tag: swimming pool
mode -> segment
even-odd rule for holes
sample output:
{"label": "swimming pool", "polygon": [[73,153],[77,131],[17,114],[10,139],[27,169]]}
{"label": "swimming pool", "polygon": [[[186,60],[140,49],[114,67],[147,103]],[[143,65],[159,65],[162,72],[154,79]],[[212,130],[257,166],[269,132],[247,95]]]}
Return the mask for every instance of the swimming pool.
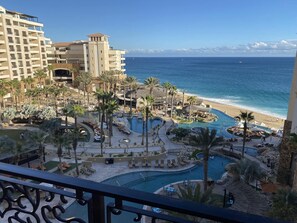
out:
{"label": "swimming pool", "polygon": [[237,123],[235,119],[218,110],[214,109],[212,109],[211,112],[216,115],[217,115],[218,119],[219,120],[210,123],[196,122],[194,122],[190,124],[181,124],[177,125],[180,127],[187,128],[200,127],[205,128],[207,127],[211,129],[216,129],[217,131],[217,136],[222,136],[225,138],[232,138],[237,137],[227,132],[227,129],[232,126],[236,126],[237,124],[235,123]]}
{"label": "swimming pool", "polygon": [[[142,119],[135,116],[131,118],[128,118],[128,121],[130,125],[130,130],[131,130],[138,133],[142,133],[143,127],[143,121]],[[163,121],[159,118],[152,118],[154,119],[149,119],[148,126],[148,130],[157,126],[157,125],[161,125]]]}
{"label": "swimming pool", "polygon": [[[199,164],[187,170],[170,172],[152,171],[139,171],[121,175],[110,178],[102,182],[103,183],[109,185],[115,185],[129,188],[131,189],[143,191],[152,193],[166,185],[179,181],[199,179],[203,179],[203,164]],[[224,174],[226,165],[232,162],[230,159],[219,156],[214,156],[214,158],[209,160],[209,167],[208,171],[209,177],[215,180],[220,179],[223,174]],[[76,216],[81,218],[87,221],[87,207],[81,206],[74,202],[66,211],[63,215],[65,217]],[[134,222],[133,219],[136,214],[124,213],[119,216],[112,216],[113,222]],[[114,202],[114,199],[105,199],[105,203]],[[139,205],[133,204],[133,206],[142,207]]]}
{"label": "swimming pool", "polygon": [[[245,145],[245,153],[253,157],[256,157],[258,155],[257,148],[251,147],[246,147]],[[242,151],[242,146],[234,146],[233,149],[238,151]]]}

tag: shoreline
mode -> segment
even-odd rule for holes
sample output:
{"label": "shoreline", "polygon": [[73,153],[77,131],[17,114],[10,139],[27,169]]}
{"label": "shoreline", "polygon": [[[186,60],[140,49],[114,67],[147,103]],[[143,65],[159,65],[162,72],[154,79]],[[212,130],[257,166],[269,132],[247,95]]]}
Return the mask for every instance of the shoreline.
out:
{"label": "shoreline", "polygon": [[[275,129],[283,129],[285,119],[275,116],[269,114],[261,113],[257,111],[250,109],[245,108],[238,106],[227,104],[209,100],[195,94],[187,93],[185,93],[185,102],[189,96],[195,96],[199,99],[202,99],[204,104],[210,104],[212,108],[220,111],[231,117],[234,117],[239,115],[241,111],[245,111],[252,112],[254,116],[254,118],[253,123],[254,121],[258,122],[258,126],[262,123],[264,123],[266,128],[267,127]],[[178,93],[178,97],[181,98],[183,93],[180,90]]]}
{"label": "shoreline", "polygon": [[231,105],[220,103],[203,99],[203,103],[211,105],[213,109],[216,109],[232,117],[238,116],[240,113],[240,111],[245,111],[252,112],[254,116],[254,121],[258,122],[260,126],[260,123],[264,123],[266,126],[267,127],[277,129],[282,129],[284,125],[284,119],[270,115],[265,114],[261,113],[251,110]]}

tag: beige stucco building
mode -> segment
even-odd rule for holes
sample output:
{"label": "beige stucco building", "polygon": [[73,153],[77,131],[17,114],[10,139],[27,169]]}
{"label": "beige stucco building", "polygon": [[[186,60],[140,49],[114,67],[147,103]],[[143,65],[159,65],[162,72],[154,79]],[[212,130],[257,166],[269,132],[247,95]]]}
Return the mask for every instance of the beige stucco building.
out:
{"label": "beige stucco building", "polygon": [[125,71],[125,60],[124,56],[125,52],[121,50],[116,50],[109,46],[108,36],[100,33],[96,33],[88,36],[88,40],[76,41],[70,42],[54,43],[53,46],[54,51],[53,54],[55,59],[54,61],[50,61],[56,68],[53,73],[53,77],[55,80],[68,81],[72,81],[74,77],[73,70],[65,68],[64,70],[62,64],[75,64],[80,66],[78,72],[89,72],[95,78],[100,77],[104,71],[121,71],[124,75]]}
{"label": "beige stucco building", "polygon": [[289,104],[288,108],[287,119],[285,120],[283,137],[280,152],[279,164],[278,173],[278,182],[284,184],[288,184],[292,186],[294,190],[297,190],[297,148],[289,145],[288,140],[291,133],[297,133],[297,54],[296,56],[295,63],[292,81],[290,95]]}
{"label": "beige stucco building", "polygon": [[27,77],[32,76],[35,70],[40,69],[47,68],[48,64],[47,60],[46,45],[46,38],[44,37],[43,24],[39,22],[37,17],[7,10],[0,6],[0,79],[16,79],[20,80]]}
{"label": "beige stucco building", "polygon": [[44,37],[43,24],[39,22],[37,17],[17,12],[10,11],[0,6],[0,79],[16,79],[20,80],[33,75],[35,70],[48,68],[48,65],[53,65],[53,72],[49,72],[55,80],[72,82],[76,75],[80,72],[90,72],[94,78],[100,77],[104,71],[112,71],[116,70],[125,73],[125,60],[124,56],[125,52],[121,50],[116,50],[109,46],[108,36],[103,34],[97,33],[89,35],[87,40],[62,43],[52,43],[50,39]]}

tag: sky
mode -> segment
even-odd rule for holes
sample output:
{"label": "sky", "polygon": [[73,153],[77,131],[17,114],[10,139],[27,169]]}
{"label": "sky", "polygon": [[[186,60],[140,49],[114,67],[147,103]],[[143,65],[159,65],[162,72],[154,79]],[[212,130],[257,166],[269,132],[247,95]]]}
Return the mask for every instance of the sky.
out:
{"label": "sky", "polygon": [[81,1],[75,0],[0,0],[0,5],[10,10],[37,16],[44,25],[45,35],[56,42],[79,40],[86,40],[88,34],[100,32],[108,35],[110,45],[117,49],[127,50],[126,56],[286,56],[291,57],[295,56],[297,48],[297,0],[145,0],[85,0]]}

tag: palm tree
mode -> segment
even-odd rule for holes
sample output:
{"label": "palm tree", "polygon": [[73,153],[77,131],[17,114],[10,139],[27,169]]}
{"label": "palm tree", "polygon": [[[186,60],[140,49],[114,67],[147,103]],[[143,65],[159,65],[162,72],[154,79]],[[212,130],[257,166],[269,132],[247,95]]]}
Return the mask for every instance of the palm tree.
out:
{"label": "palm tree", "polygon": [[77,117],[82,115],[84,114],[84,110],[82,106],[76,104],[72,104],[74,105],[71,105],[69,115],[74,118],[74,128],[72,136],[72,145],[74,153],[76,168],[76,173],[78,177],[79,175],[79,171],[78,167],[77,154],[76,152],[78,143],[79,132],[77,120]]}
{"label": "palm tree", "polygon": [[41,88],[44,84],[44,80],[47,76],[46,72],[43,71],[45,70],[39,69],[35,71],[33,75],[38,79],[39,88]]}
{"label": "palm tree", "polygon": [[285,221],[296,222],[297,220],[297,192],[290,189],[281,189],[277,191],[277,192],[273,197],[273,203],[272,208],[269,214],[271,217]]}
{"label": "palm tree", "polygon": [[0,98],[1,96],[0,111],[3,108],[5,108],[4,96],[8,94],[7,83],[8,82],[4,79],[0,79]]}
{"label": "palm tree", "polygon": [[233,174],[234,178],[239,180],[242,179],[243,179],[245,183],[249,184],[254,182],[255,180],[259,180],[263,179],[266,175],[265,173],[260,166],[260,164],[254,161],[252,161],[244,158],[238,161],[237,161],[235,165],[230,165],[230,167],[229,172]]}
{"label": "palm tree", "polygon": [[[112,133],[112,128],[113,116],[114,112],[118,110],[119,106],[116,100],[114,99],[110,99],[112,100],[107,101],[106,106],[106,113],[108,117],[109,129],[109,145],[111,148],[111,138],[113,134]],[[101,140],[102,142],[102,139]]]}
{"label": "palm tree", "polygon": [[173,107],[174,97],[177,93],[177,89],[176,86],[172,85],[169,91],[169,95],[171,95],[171,105],[170,118],[172,118],[173,114]]}
{"label": "palm tree", "polygon": [[201,192],[201,188],[199,183],[197,184],[196,184],[194,188],[188,185],[185,188],[179,185],[177,194],[179,198],[180,199],[192,201],[209,205],[219,204],[217,199],[214,199],[212,192],[213,188],[211,186],[205,193]]}
{"label": "palm tree", "polygon": [[130,109],[129,113],[131,117],[132,115],[132,92],[134,92],[135,104],[136,102],[136,93],[139,86],[136,81],[133,85],[132,83],[130,90],[131,90],[130,93]]}
{"label": "palm tree", "polygon": [[49,77],[51,81],[53,78],[53,74],[54,66],[50,64],[50,65],[47,66],[47,69],[49,73]]}
{"label": "palm tree", "polygon": [[167,117],[168,107],[168,93],[170,89],[172,86],[172,84],[168,82],[164,82],[162,85],[163,89],[164,88],[166,92],[166,98],[165,113]]}
{"label": "palm tree", "polygon": [[[125,82],[128,86],[131,92],[132,88],[132,87],[137,81],[136,77],[131,76],[127,76],[129,77],[126,77]],[[132,95],[130,91],[130,114],[132,111]],[[125,106],[125,97],[126,99],[125,94],[126,96],[125,86],[124,88],[124,108]]]}
{"label": "palm tree", "polygon": [[29,133],[29,140],[33,143],[37,145],[40,153],[40,163],[42,168],[44,161],[45,163],[45,150],[44,152],[45,147],[45,145],[44,147],[45,142],[49,136],[49,134],[45,132],[41,131],[34,131]]}
{"label": "palm tree", "polygon": [[18,94],[17,91],[17,89],[20,89],[20,82],[16,79],[12,79],[14,80],[11,80],[7,82],[7,86],[9,87],[9,91],[11,95],[13,105],[16,102],[15,106],[17,110],[18,105],[17,104],[17,100],[16,98]]}
{"label": "palm tree", "polygon": [[142,104],[144,108],[145,114],[145,120],[143,115],[143,123],[145,123],[146,140],[146,154],[148,154],[148,124],[150,111],[150,107],[151,107],[154,101],[154,98],[150,95],[149,95],[145,97],[142,97]]}
{"label": "palm tree", "polygon": [[92,82],[92,75],[88,72],[82,72],[77,76],[76,81],[81,84],[82,84],[83,88],[84,96],[84,102],[85,100],[85,96],[87,92],[87,103],[89,106],[89,92],[88,88],[89,86]]}
{"label": "palm tree", "polygon": [[154,96],[153,95],[153,89],[159,86],[159,80],[157,78],[153,77],[151,77],[147,78],[144,82],[144,85],[148,88],[149,88],[150,95]]}
{"label": "palm tree", "polygon": [[187,98],[187,102],[189,102],[189,118],[191,118],[191,106],[196,103],[197,99],[195,96],[191,96]]}
{"label": "palm tree", "polygon": [[253,112],[243,112],[241,111],[239,115],[234,118],[238,120],[239,121],[244,121],[244,125],[243,140],[242,154],[241,154],[243,159],[244,156],[245,148],[246,139],[247,125],[247,123],[248,123],[253,120],[254,120]]}
{"label": "palm tree", "polygon": [[57,148],[57,153],[59,160],[59,164],[61,173],[63,173],[62,162],[63,147],[68,147],[71,143],[72,141],[70,135],[67,133],[62,134],[55,132],[57,133],[52,134],[52,140],[54,144]]}
{"label": "palm tree", "polygon": [[203,163],[204,169],[203,167],[204,173],[204,177],[203,181],[204,187],[204,191],[207,191],[208,181],[208,162],[210,149],[214,146],[219,142],[219,140],[216,136],[217,131],[216,130],[216,129],[209,130],[209,128],[204,128],[203,130],[202,128],[198,135],[194,136],[191,137],[191,140],[198,144],[198,145],[202,147],[203,151]]}
{"label": "palm tree", "polygon": [[110,100],[114,99],[113,95],[114,94],[110,92],[106,92],[98,90],[95,94],[96,98],[97,96],[98,105],[97,109],[99,112],[99,118],[100,120],[100,110],[101,112],[101,120],[98,121],[100,121],[100,134],[101,142],[100,140],[101,156],[103,153],[103,145],[104,131],[103,126],[104,128],[104,124],[106,112],[108,108],[107,104]]}
{"label": "palm tree", "polygon": [[12,139],[6,135],[2,136],[0,136],[0,151],[1,153],[6,152],[11,150],[11,148],[15,147],[16,143],[15,140]]}
{"label": "palm tree", "polygon": [[107,90],[107,86],[106,85],[108,84],[109,78],[109,72],[105,71],[104,71],[100,77],[100,78],[103,83],[103,91],[106,92]]}
{"label": "palm tree", "polygon": [[49,87],[49,93],[53,96],[53,100],[55,107],[56,117],[58,117],[58,109],[57,98],[62,92],[62,88],[59,86],[53,85]]}
{"label": "palm tree", "polygon": [[21,155],[21,154],[25,152],[26,149],[24,149],[22,143],[20,142],[16,142],[14,146],[10,148],[12,149],[11,150],[13,154],[13,163],[16,165],[18,165],[20,161]]}
{"label": "palm tree", "polygon": [[68,132],[68,118],[71,114],[72,110],[72,106],[73,105],[69,104],[67,105],[62,108],[62,112],[65,117],[65,132]]}

